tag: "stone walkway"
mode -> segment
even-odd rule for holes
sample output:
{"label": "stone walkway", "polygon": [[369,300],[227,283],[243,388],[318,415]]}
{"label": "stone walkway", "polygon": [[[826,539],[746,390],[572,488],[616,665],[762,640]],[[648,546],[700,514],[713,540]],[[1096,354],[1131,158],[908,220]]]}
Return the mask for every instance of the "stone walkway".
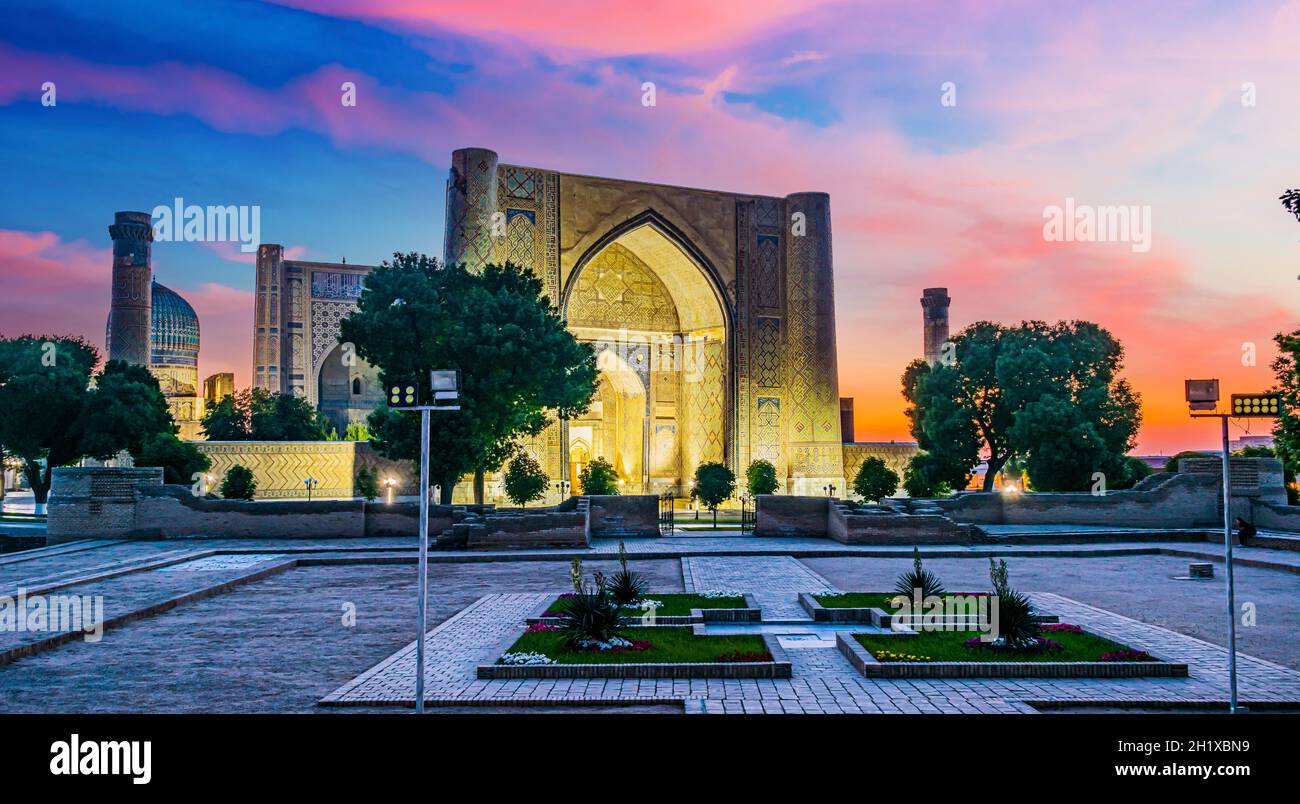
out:
{"label": "stone walkway", "polygon": [[832,592],[839,591],[827,580],[791,556],[774,557],[687,557],[682,559],[683,577],[686,590],[694,592],[719,591],[749,592],[759,603],[764,621],[811,620],[798,601],[799,592]]}
{"label": "stone walkway", "polygon": [[[835,648],[788,649],[794,672],[790,680],[731,680],[581,679],[482,681],[475,678],[475,666],[495,660],[520,633],[522,620],[548,597],[542,594],[486,595],[426,635],[426,702],[435,705],[641,704],[655,702],[679,702],[688,713],[1027,713],[1037,711],[1034,704],[1156,704],[1223,702],[1226,698],[1227,651],[1196,639],[1051,594],[1035,595],[1036,602],[1062,619],[1171,661],[1188,663],[1189,678],[1115,679],[993,679],[901,680],[868,679],[856,673]],[[715,585],[741,586],[779,601],[802,583],[817,584],[800,592],[829,589],[827,582],[792,559],[684,559],[691,589],[702,589]],[[415,649],[414,643],[324,698],[322,705],[411,705]],[[1238,655],[1239,687],[1242,701],[1300,703],[1300,674],[1264,660]]]}

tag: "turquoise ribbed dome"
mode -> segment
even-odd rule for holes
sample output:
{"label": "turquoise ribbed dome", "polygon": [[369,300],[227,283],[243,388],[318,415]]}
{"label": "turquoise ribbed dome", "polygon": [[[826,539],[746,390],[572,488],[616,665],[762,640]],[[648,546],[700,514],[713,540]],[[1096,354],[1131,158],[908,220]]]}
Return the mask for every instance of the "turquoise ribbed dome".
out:
{"label": "turquoise ribbed dome", "polygon": [[197,366],[200,338],[199,320],[192,306],[182,297],[154,280],[152,287],[151,358],[152,365]]}

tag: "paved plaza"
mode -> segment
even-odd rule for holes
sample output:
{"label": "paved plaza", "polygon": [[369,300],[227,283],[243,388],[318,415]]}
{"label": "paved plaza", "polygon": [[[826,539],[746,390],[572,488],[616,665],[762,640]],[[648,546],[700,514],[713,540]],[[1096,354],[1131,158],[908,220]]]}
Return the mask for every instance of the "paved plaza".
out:
{"label": "paved plaza", "polygon": [[[49,633],[0,633],[0,712],[313,712],[397,711],[410,704],[413,687],[414,553],[408,540],[342,540],[87,542],[0,557],[0,593],[102,595],[108,627],[98,642],[77,638],[53,644]],[[994,548],[943,546],[926,551],[926,562],[953,590],[987,587],[987,555],[1009,556],[1013,582],[1032,594],[1044,609],[1099,633],[1190,667],[1190,678],[1140,679],[866,680],[822,640],[786,650],[795,670],[790,680],[632,680],[602,679],[478,681],[473,667],[494,660],[541,603],[569,587],[569,558],[582,556],[586,570],[613,570],[617,542],[601,542],[587,551],[437,552],[431,556],[427,694],[433,712],[563,711],[732,712],[1035,712],[1048,707],[1210,705],[1226,699],[1226,652],[1221,648],[1222,582],[1177,581],[1191,557],[1214,559],[1217,548],[1210,542],[1022,545]],[[806,621],[797,593],[887,588],[910,563],[910,548],[855,548],[820,539],[757,539],[714,535],[628,541],[627,549],[655,592],[741,590],[756,597],[767,620]],[[1256,606],[1258,625],[1239,629],[1241,697],[1250,703],[1300,709],[1300,657],[1291,640],[1300,609],[1296,553],[1245,548],[1237,577],[1239,598]]]}

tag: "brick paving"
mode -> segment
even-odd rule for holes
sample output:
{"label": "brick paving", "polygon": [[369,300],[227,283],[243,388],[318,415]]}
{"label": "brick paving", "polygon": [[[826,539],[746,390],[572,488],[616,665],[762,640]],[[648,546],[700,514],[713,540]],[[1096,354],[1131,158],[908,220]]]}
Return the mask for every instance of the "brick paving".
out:
{"label": "brick paving", "polygon": [[[108,617],[297,558],[310,563],[348,562],[344,565],[298,567],[281,575],[109,631],[99,645],[74,642],[0,667],[3,711],[305,711],[323,697],[362,708],[411,702],[413,643],[402,647],[410,613],[396,607],[383,634],[340,641],[337,624],[306,632],[288,612],[328,601],[336,623],[335,579],[348,579],[354,597],[373,598],[372,607],[410,596],[413,545],[410,539],[196,540],[102,543],[84,549],[33,551],[19,562],[0,558],[0,593],[19,584],[87,579],[66,589],[71,594],[103,594]],[[1068,597],[1034,594],[1045,608],[1093,630],[1191,667],[1190,679],[867,680],[856,674],[836,650],[809,646],[787,650],[795,672],[791,680],[669,680],[601,679],[477,681],[473,666],[496,657],[543,598],[565,590],[569,555],[584,557],[591,571],[619,547],[617,540],[601,540],[589,551],[434,552],[431,623],[451,617],[429,633],[429,699],[440,706],[506,708],[523,704],[565,707],[636,705],[699,712],[1035,712],[1029,702],[1080,702],[1100,707],[1121,702],[1219,702],[1227,697],[1223,649],[1156,624],[1140,622]],[[910,559],[910,547],[853,547],[819,539],[693,536],[627,541],[627,548],[658,591],[735,589],[756,595],[767,620],[807,620],[796,593],[860,588],[840,567],[897,565]],[[1023,556],[1030,560],[1059,566],[1074,585],[1134,585],[1113,572],[1112,556],[1147,569],[1215,553],[1214,543],[944,547],[924,551],[980,576],[987,569],[983,555]],[[1244,656],[1240,659],[1242,700],[1300,702],[1300,674],[1276,664]],[[1283,616],[1294,571],[1253,570],[1271,580],[1259,586],[1262,616]],[[1109,605],[1196,634],[1182,622],[1159,620],[1179,603],[1153,591],[1149,610]],[[1296,554],[1248,547],[1238,555],[1290,570]],[[162,667],[177,667],[174,690],[150,683]],[[0,633],[0,649],[25,637]],[[437,597],[448,578],[455,579],[451,597]],[[1060,584],[1041,583],[1027,591],[1060,590]],[[272,589],[288,598],[267,603]],[[61,679],[55,699],[49,678]],[[164,568],[148,567],[187,558]]]}
{"label": "brick paving", "polygon": [[687,557],[682,559],[684,581],[688,591],[700,592],[728,590],[751,593],[760,605],[764,621],[812,619],[797,601],[799,592],[838,592],[830,582],[794,558],[787,556],[775,557]]}
{"label": "brick paving", "polygon": [[[1168,660],[1188,663],[1189,678],[1113,679],[978,679],[895,680],[863,678],[835,649],[815,648],[788,650],[795,676],[788,680],[533,679],[483,682],[474,677],[475,665],[495,659],[520,632],[520,623],[545,597],[537,594],[496,594],[485,596],[426,635],[426,702],[442,705],[485,705],[553,703],[680,702],[685,711],[711,713],[1021,713],[1035,711],[1032,702],[1096,704],[1223,701],[1226,697],[1226,651],[1208,643],[1053,594],[1035,594],[1036,603],[1063,619]],[[791,558],[683,558],[684,577],[689,589],[702,590],[713,586],[742,587],[783,600],[788,591],[824,591],[833,586]],[[414,643],[324,698],[326,705],[408,704],[412,701],[414,649]],[[1261,659],[1239,655],[1239,687],[1242,701],[1300,703],[1300,673]]]}

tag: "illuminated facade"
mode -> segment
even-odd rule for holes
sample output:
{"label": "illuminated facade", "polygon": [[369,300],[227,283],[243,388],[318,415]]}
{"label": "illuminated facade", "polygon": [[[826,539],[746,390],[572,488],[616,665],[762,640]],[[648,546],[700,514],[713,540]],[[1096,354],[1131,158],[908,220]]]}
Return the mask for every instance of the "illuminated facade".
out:
{"label": "illuminated facade", "polygon": [[503,163],[488,149],[455,150],[448,184],[445,259],[475,266],[507,260],[534,270],[574,333],[595,346],[602,372],[598,394],[589,411],[572,421],[556,423],[526,446],[552,478],[574,478],[587,461],[600,456],[614,463],[626,493],[687,492],[696,466],[705,461],[723,461],[741,474],[751,460],[764,458],[776,464],[784,492],[821,495],[828,484],[844,488],[837,377],[829,197],[822,193],[758,196],[583,176]]}

